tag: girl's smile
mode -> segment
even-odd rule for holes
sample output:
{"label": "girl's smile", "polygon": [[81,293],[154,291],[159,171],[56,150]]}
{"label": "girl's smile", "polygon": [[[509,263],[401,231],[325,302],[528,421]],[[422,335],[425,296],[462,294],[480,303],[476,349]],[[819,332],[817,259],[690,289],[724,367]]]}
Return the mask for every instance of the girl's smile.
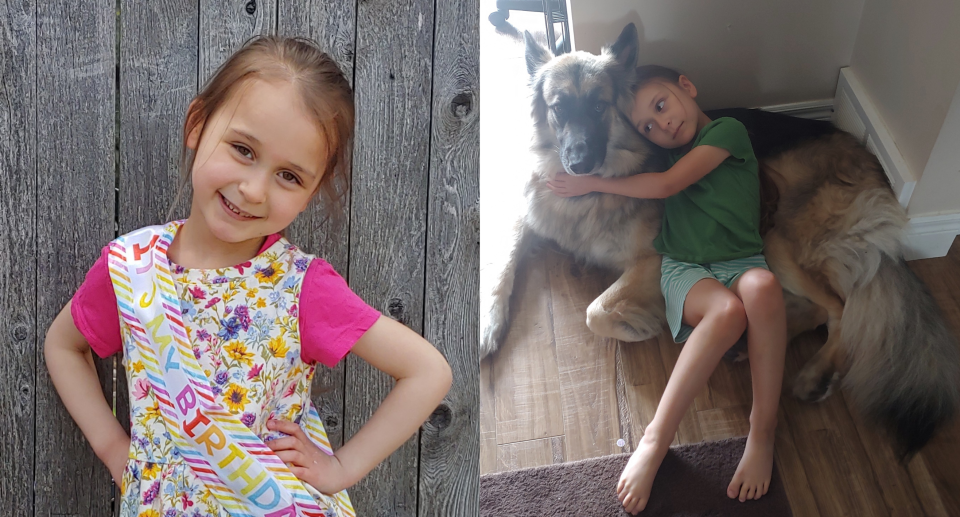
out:
{"label": "girl's smile", "polygon": [[220,192],[218,193],[221,203],[224,208],[230,215],[239,220],[246,221],[254,219],[259,219],[260,217],[252,215],[239,209],[236,205],[232,203]]}

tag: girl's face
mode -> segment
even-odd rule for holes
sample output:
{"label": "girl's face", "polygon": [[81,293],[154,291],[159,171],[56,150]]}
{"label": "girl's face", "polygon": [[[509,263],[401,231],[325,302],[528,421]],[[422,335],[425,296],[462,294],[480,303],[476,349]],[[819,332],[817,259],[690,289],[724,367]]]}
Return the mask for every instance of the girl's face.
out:
{"label": "girl's face", "polygon": [[238,243],[276,233],[285,228],[306,208],[320,182],[325,151],[316,124],[301,104],[299,95],[288,82],[251,79],[240,86],[220,108],[188,135],[187,146],[196,151],[192,174],[193,194],[190,218],[199,217],[214,236],[224,242]]}
{"label": "girl's face", "polygon": [[700,110],[694,99],[697,94],[696,89],[686,76],[681,75],[678,83],[672,83],[666,80],[655,79],[648,82],[635,93],[634,105],[630,118],[635,127],[653,143],[663,148],[672,149],[684,146],[693,140],[699,132],[698,125]]}

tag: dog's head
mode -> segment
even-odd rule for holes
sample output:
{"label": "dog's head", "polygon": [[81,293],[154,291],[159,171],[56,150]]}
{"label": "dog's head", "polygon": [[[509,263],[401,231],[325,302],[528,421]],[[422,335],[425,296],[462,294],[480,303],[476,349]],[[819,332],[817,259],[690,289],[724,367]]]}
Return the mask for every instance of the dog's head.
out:
{"label": "dog's head", "polygon": [[620,138],[633,127],[622,113],[629,113],[633,97],[631,89],[637,61],[638,41],[636,27],[631,23],[625,27],[616,42],[611,47],[605,47],[599,57],[582,51],[555,57],[535,41],[529,33],[525,33],[526,63],[533,91],[533,115],[541,143],[557,147],[561,163],[566,171],[571,175],[598,174],[606,160],[610,141]]}

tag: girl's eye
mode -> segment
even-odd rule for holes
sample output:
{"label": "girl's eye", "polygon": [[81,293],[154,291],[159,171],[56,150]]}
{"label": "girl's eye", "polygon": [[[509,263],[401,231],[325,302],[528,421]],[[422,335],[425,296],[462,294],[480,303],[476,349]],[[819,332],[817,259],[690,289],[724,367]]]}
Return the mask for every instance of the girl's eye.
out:
{"label": "girl's eye", "polygon": [[658,112],[662,111],[664,107],[665,102],[664,101],[660,101],[656,104],[656,108]]}
{"label": "girl's eye", "polygon": [[649,133],[652,129],[652,123],[647,123],[649,124],[644,125],[643,128],[644,133]]}
{"label": "girl's eye", "polygon": [[235,150],[245,157],[253,159],[252,158],[252,151],[250,150],[246,147],[242,145],[238,144],[234,144],[233,146]]}
{"label": "girl's eye", "polygon": [[299,179],[296,175],[289,171],[282,171],[281,176],[284,180],[293,182],[299,184],[301,183]]}

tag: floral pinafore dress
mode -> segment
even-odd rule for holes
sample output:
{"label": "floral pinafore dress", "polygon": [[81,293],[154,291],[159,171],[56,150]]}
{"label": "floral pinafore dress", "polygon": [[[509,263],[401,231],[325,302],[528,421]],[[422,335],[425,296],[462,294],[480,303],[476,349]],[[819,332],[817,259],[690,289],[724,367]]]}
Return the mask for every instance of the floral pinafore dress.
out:
{"label": "floral pinafore dress", "polygon": [[[171,263],[171,272],[181,304],[184,322],[195,353],[220,404],[234,414],[264,440],[281,436],[266,429],[268,419],[299,421],[308,411],[311,381],[315,367],[301,361],[298,308],[301,285],[312,257],[282,238],[256,257],[238,266],[219,269],[186,269]],[[183,460],[171,440],[145,370],[143,360],[126,326],[121,324],[131,412],[131,449],[121,485],[121,517],[230,517],[228,513]],[[354,515],[351,508],[334,503],[327,515],[341,517]],[[308,492],[330,505],[334,498],[321,495],[307,484]]]}

